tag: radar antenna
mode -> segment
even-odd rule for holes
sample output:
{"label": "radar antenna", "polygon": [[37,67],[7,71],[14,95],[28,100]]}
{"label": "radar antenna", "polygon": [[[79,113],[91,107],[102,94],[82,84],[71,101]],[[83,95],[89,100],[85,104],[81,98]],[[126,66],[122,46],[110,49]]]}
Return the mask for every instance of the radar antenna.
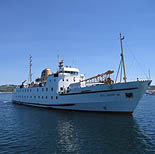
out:
{"label": "radar antenna", "polygon": [[64,65],[64,60],[61,60],[59,63],[59,69],[61,69]]}

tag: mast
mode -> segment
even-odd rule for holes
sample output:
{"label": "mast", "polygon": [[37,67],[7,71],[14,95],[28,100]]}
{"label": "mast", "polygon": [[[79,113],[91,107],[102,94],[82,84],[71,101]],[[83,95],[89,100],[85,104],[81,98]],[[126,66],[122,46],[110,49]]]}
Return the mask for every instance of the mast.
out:
{"label": "mast", "polygon": [[121,60],[123,65],[124,77],[123,78],[126,83],[126,76],[125,65],[124,60],[123,47],[122,40],[124,39],[124,35],[122,38],[121,34],[120,32],[120,36],[121,48]]}
{"label": "mast", "polygon": [[30,54],[29,61],[30,59],[29,66],[30,67],[29,74],[29,80],[31,84],[32,80],[32,56]]}
{"label": "mast", "polygon": [[127,78],[126,77],[125,65],[124,60],[123,47],[122,39],[123,41],[124,37],[123,35],[123,38],[120,32],[120,36],[121,50],[121,58],[118,70],[115,81],[116,84],[119,73],[120,70],[120,82],[122,82],[122,71],[124,72],[124,76],[123,79],[125,83]]}

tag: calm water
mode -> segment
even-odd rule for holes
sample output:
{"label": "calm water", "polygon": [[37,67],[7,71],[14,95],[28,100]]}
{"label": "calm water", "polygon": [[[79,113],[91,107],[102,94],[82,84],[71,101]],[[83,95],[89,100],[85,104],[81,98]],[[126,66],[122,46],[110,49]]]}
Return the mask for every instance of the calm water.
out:
{"label": "calm water", "polygon": [[141,101],[134,114],[132,115],[104,114],[99,113],[77,112],[60,111],[43,109],[12,104],[11,101],[11,94],[0,94],[0,153],[12,154],[49,154],[47,153],[54,154],[77,154],[75,153],[84,154],[109,154],[116,153],[125,154],[129,153],[130,154],[155,153],[155,96],[145,96]]}

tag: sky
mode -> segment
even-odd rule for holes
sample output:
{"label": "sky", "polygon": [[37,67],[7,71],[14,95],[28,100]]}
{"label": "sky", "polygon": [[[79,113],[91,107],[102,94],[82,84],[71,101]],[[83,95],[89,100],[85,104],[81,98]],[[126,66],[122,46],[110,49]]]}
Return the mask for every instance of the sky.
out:
{"label": "sky", "polygon": [[125,38],[123,41],[124,56],[126,68],[127,80],[146,79],[149,77],[149,69],[151,78],[155,85],[155,8],[155,0],[94,0],[12,0],[0,0],[0,81],[0,85],[7,84],[21,84],[21,82],[28,79],[29,71],[29,55],[31,54],[33,58],[32,72],[33,74],[33,80],[40,76],[41,72],[44,68],[50,68],[52,72],[56,72],[58,65],[58,54],[60,59],[64,59],[65,65],[71,66],[79,68],[81,73],[86,75],[86,78],[102,73],[108,70],[114,70],[113,79],[115,79],[120,60],[120,42],[119,37],[120,31]]}

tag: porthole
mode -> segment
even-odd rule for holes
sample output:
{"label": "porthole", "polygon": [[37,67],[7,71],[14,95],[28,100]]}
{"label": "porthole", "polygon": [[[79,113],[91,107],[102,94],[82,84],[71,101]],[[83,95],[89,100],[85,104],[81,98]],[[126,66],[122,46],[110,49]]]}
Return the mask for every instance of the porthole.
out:
{"label": "porthole", "polygon": [[60,87],[60,90],[63,91],[63,87]]}

